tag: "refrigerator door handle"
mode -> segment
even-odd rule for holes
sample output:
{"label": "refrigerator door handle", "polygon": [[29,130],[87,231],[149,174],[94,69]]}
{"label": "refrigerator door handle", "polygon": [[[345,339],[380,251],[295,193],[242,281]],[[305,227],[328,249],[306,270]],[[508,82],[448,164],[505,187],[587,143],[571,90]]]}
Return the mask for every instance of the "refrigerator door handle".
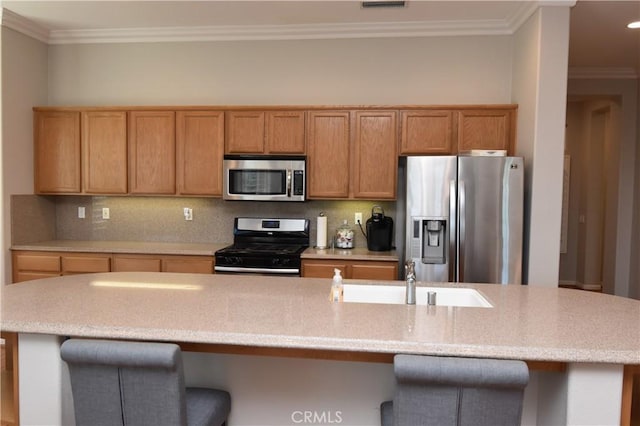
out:
{"label": "refrigerator door handle", "polygon": [[449,227],[448,231],[449,235],[449,257],[448,261],[449,269],[449,282],[456,282],[457,278],[455,274],[456,268],[456,238],[457,226],[456,203],[456,181],[451,179],[449,187]]}
{"label": "refrigerator door handle", "polygon": [[464,282],[465,276],[464,278],[465,246],[466,228],[465,224],[466,206],[466,193],[465,182],[461,180],[458,185],[459,195],[459,212],[458,218],[459,234],[458,245],[459,243],[458,258],[458,282]]}

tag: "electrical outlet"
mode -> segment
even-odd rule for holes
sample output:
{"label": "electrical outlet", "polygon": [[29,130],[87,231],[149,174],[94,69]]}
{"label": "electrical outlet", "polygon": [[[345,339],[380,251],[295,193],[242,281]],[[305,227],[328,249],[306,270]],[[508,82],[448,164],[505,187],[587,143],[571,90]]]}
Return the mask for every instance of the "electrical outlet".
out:
{"label": "electrical outlet", "polygon": [[85,218],[85,207],[81,206],[79,207],[78,208],[78,218],[83,219]]}
{"label": "electrical outlet", "polygon": [[105,207],[106,208],[102,208],[102,219],[110,219],[110,212],[109,208]]}
{"label": "electrical outlet", "polygon": [[356,225],[361,224],[361,225],[363,224],[362,220],[362,213],[360,212],[356,212],[354,216],[354,222]]}
{"label": "electrical outlet", "polygon": [[189,221],[193,220],[193,215],[192,208],[186,207],[183,210],[184,215],[184,219],[187,221]]}

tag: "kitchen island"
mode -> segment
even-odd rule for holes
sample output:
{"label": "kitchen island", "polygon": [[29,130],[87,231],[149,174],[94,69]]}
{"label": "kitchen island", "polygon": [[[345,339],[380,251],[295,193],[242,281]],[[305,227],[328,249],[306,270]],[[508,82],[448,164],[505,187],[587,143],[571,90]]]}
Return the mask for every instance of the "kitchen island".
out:
{"label": "kitchen island", "polygon": [[517,359],[528,361],[533,373],[525,401],[525,423],[619,424],[624,365],[640,365],[640,301],[574,290],[541,287],[462,284],[458,286],[478,289],[494,307],[484,308],[328,302],[330,279],[286,278],[243,275],[216,275],[157,273],[107,273],[57,277],[4,286],[2,296],[2,331],[19,332],[20,402],[22,424],[65,424],[69,422],[69,395],[58,348],[63,336],[177,342],[184,346],[187,383],[224,387],[232,393],[233,407],[229,424],[298,424],[309,411],[328,424],[376,424],[380,401],[391,398],[393,386],[392,355],[402,353]]}

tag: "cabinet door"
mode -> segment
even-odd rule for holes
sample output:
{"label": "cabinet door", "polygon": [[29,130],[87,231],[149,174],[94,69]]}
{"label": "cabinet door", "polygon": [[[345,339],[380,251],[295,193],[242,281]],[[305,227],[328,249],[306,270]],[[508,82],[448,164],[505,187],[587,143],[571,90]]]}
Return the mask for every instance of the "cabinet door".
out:
{"label": "cabinet door", "polygon": [[335,260],[303,260],[302,263],[301,277],[324,278],[331,279],[334,275],[334,268],[341,269],[343,278],[349,278],[347,267],[347,263]]}
{"label": "cabinet door", "polygon": [[171,257],[164,257],[162,260],[162,272],[196,273],[209,274],[213,273],[213,257],[189,256],[173,256]]}
{"label": "cabinet door", "polygon": [[349,111],[309,111],[308,116],[307,150],[308,198],[348,198],[349,192],[350,147],[349,128]]}
{"label": "cabinet door", "polygon": [[175,113],[171,111],[130,111],[129,116],[129,178],[130,192],[134,194],[175,194],[175,167],[176,163],[175,150]]}
{"label": "cabinet door", "polygon": [[179,194],[192,195],[207,195],[222,196],[222,165],[224,149],[224,111],[180,111],[176,113],[177,131],[176,151],[177,161],[177,186]]}
{"label": "cabinet door", "polygon": [[251,153],[262,154],[265,150],[264,141],[265,113],[258,111],[229,111],[226,115],[227,119],[226,130],[225,153],[234,154],[242,154]]}
{"label": "cabinet door", "polygon": [[266,151],[271,154],[305,154],[305,115],[304,111],[271,111],[266,113]]}
{"label": "cabinet door", "polygon": [[351,265],[351,278],[354,279],[387,280],[398,280],[398,267],[397,262],[363,262],[361,263],[355,263]]}
{"label": "cabinet door", "polygon": [[512,117],[514,110],[510,109],[478,109],[476,110],[464,110],[458,112],[458,150],[461,152],[474,149],[491,150],[507,150],[509,154],[513,153],[515,142],[515,121]]}
{"label": "cabinet door", "polygon": [[112,272],[161,272],[161,258],[152,256],[140,255],[114,255],[113,257]]}
{"label": "cabinet door", "polygon": [[354,116],[355,123],[354,128],[354,165],[352,177],[353,196],[357,198],[374,199],[394,199],[396,195],[396,187],[398,167],[397,150],[397,113],[393,111],[355,111]]}
{"label": "cabinet door", "polygon": [[114,112],[82,112],[82,146],[83,192],[99,194],[127,194],[127,127],[126,112],[112,111]]}
{"label": "cabinet door", "polygon": [[400,151],[400,155],[419,154],[450,154],[455,153],[455,149],[453,141],[453,121],[454,115],[452,111],[442,110],[422,110],[416,111],[401,111],[401,128]]}
{"label": "cabinet door", "polygon": [[35,193],[79,193],[81,189],[80,112],[58,112],[38,111],[34,113],[35,169]]}
{"label": "cabinet door", "polygon": [[60,257],[59,253],[47,252],[42,253],[38,252],[25,252],[17,251],[12,253],[12,282],[16,283],[29,280],[59,276],[60,274]]}

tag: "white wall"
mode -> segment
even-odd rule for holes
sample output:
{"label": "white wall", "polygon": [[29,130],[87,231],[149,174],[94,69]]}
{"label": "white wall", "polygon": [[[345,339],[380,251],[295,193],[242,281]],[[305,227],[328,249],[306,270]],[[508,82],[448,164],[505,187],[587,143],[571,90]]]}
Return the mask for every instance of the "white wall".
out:
{"label": "white wall", "polygon": [[258,41],[57,45],[50,47],[49,79],[49,103],[53,105],[129,105],[162,104],[166,105],[299,104],[307,105],[340,104],[403,104],[510,103],[511,45],[509,36],[486,36],[482,37],[449,37],[280,41]]}
{"label": "white wall", "polygon": [[33,140],[32,107],[47,102],[47,46],[41,42],[2,26],[2,65],[1,69],[2,87],[2,160],[1,164],[3,185],[2,194],[2,242],[3,254],[2,261],[5,266],[4,282],[10,282],[10,253],[8,249],[11,243],[10,220],[10,194],[33,194]]}
{"label": "white wall", "polygon": [[520,105],[518,128],[520,136],[517,147],[517,154],[525,156],[527,164],[526,182],[525,223],[529,231],[525,237],[525,253],[524,282],[535,285],[558,286],[559,242],[561,215],[562,175],[563,161],[569,25],[569,7],[542,7],[519,30],[514,38],[514,78],[512,100]]}

